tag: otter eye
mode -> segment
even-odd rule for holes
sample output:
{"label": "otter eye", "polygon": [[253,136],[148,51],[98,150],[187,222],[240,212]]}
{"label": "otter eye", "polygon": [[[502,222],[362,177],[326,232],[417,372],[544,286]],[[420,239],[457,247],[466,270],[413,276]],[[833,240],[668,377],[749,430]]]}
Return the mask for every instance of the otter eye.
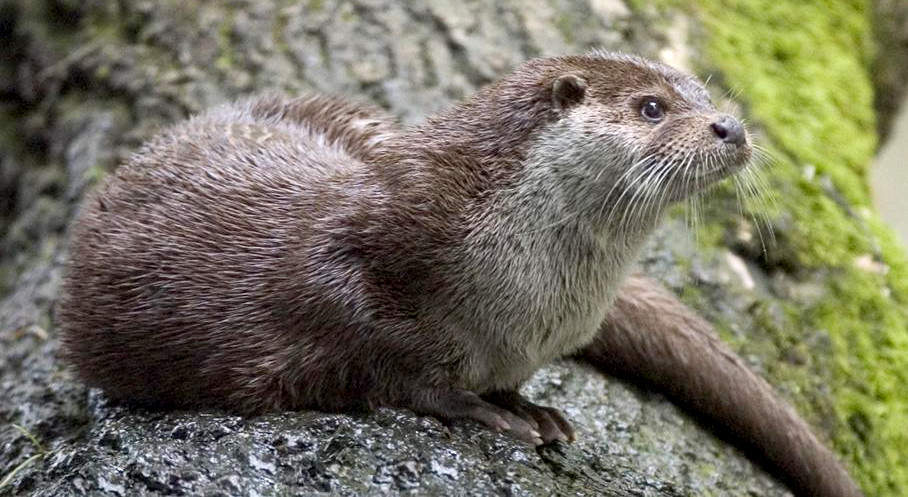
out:
{"label": "otter eye", "polygon": [[664,110],[661,104],[657,101],[653,99],[646,99],[641,106],[641,115],[647,120],[654,123],[661,121],[664,116]]}

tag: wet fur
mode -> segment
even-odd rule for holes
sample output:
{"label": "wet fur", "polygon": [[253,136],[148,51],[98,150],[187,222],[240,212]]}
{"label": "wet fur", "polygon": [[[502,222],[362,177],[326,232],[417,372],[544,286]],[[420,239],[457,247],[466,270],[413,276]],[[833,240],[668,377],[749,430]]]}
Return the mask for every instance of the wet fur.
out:
{"label": "wet fur", "polygon": [[[116,398],[167,406],[215,406],[246,413],[303,408],[338,410],[381,405],[409,407],[419,412],[449,417],[471,416],[457,395],[515,392],[539,367],[557,357],[590,351],[587,358],[602,361],[604,342],[595,338],[621,323],[633,323],[632,311],[610,304],[638,291],[622,284],[639,249],[665,207],[710,182],[691,180],[705,163],[727,174],[747,161],[747,154],[718,146],[708,127],[717,114],[699,82],[670,68],[634,57],[602,54],[534,60],[454,108],[414,128],[400,129],[380,110],[327,97],[294,99],[266,96],[218,109],[178,125],[152,140],[88,199],[75,226],[58,316],[65,354],[83,380]],[[640,120],[637,101],[654,94],[670,105],[671,118],[658,127]]]}

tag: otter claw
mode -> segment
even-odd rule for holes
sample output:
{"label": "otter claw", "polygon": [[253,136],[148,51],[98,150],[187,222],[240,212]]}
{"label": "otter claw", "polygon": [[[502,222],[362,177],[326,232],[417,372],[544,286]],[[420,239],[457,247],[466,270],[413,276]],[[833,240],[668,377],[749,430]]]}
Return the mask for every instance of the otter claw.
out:
{"label": "otter claw", "polygon": [[540,434],[541,441],[546,444],[556,441],[571,442],[575,440],[575,430],[558,409],[534,404],[515,391],[509,392],[497,392],[483,397],[490,402],[519,416],[527,423],[534,427],[535,431]]}
{"label": "otter claw", "polygon": [[470,419],[481,423],[494,431],[505,431],[517,438],[535,446],[542,445],[546,439],[543,433],[539,431],[539,425],[535,420],[514,413],[507,409],[484,400],[474,393],[463,390],[431,391],[413,405],[413,409],[419,412],[436,415],[448,419]]}

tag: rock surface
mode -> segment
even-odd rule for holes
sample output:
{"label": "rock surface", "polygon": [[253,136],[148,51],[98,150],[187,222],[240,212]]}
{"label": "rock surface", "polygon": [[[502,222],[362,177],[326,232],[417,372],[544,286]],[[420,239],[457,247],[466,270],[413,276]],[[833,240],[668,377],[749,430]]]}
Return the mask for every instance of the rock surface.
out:
{"label": "rock surface", "polygon": [[[0,496],[139,495],[488,495],[783,496],[789,493],[743,456],[659,396],[613,380],[572,362],[559,362],[540,371],[524,391],[533,399],[563,408],[579,430],[577,443],[535,450],[466,422],[447,427],[435,420],[392,409],[369,414],[286,413],[246,419],[215,412],[149,412],[115,405],[74,381],[58,359],[52,314],[66,243],[66,227],[82,194],[154,130],[208,106],[254,91],[278,89],[292,93],[312,90],[345,94],[375,101],[410,123],[467,95],[529,57],[581,51],[591,46],[631,51],[681,64],[697,49],[690,42],[691,20],[656,9],[641,9],[617,0],[556,0],[525,8],[520,0],[458,2],[234,0],[229,2],[62,0],[13,0],[0,5],[0,76]],[[825,298],[823,269],[796,272],[783,257],[776,261],[760,256],[755,227],[737,213],[731,195],[719,193],[710,210],[722,242],[705,248],[682,221],[668,221],[650,246],[641,264],[713,319],[758,372],[766,373],[825,435],[860,429],[835,416],[828,387],[830,339],[823,329],[801,329],[779,302],[810,303]],[[775,380],[779,370],[799,372],[804,381]],[[792,344],[776,330],[794,328],[799,340]],[[785,217],[773,221],[780,236],[785,234]]]}

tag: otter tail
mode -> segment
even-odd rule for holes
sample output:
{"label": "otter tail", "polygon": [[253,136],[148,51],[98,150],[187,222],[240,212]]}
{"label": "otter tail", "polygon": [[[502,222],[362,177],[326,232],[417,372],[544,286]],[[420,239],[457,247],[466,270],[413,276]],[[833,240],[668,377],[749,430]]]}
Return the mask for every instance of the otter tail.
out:
{"label": "otter tail", "polygon": [[834,454],[821,443],[792,407],[775,395],[770,385],[756,374],[719,339],[709,323],[696,315],[656,282],[637,276],[627,279],[596,340],[578,355],[606,373],[644,384],[665,394],[738,443],[763,462],[770,471],[784,481],[797,496],[826,497],[858,497],[863,495]]}

